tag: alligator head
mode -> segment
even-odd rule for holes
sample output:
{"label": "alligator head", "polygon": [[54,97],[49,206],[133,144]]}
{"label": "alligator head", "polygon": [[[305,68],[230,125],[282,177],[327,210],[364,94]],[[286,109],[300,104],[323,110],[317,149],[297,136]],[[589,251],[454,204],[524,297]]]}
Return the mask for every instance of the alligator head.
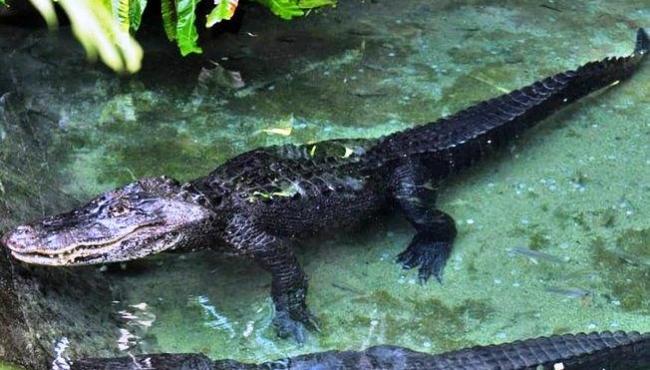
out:
{"label": "alligator head", "polygon": [[104,193],[83,206],[66,213],[48,217],[33,223],[16,227],[2,238],[1,242],[8,247],[15,258],[24,262],[42,265],[77,265],[107,263],[131,260],[167,250],[175,249],[187,244],[191,238],[199,237],[207,227],[214,213],[201,202],[190,196],[177,181],[164,177],[140,180],[115,190]]}

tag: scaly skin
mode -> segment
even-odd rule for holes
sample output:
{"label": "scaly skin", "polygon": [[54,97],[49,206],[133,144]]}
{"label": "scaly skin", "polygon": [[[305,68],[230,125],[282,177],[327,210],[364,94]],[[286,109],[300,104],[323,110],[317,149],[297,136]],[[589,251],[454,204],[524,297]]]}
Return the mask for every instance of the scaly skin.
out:
{"label": "scaly skin", "polygon": [[634,332],[598,333],[554,336],[531,339],[498,345],[480,346],[434,355],[413,351],[402,347],[382,345],[369,348],[363,351],[333,351],[309,354],[260,364],[245,364],[230,360],[212,361],[202,354],[154,354],[108,359],[84,359],[73,362],[71,370],[131,370],[147,368],[162,370],[263,370],[285,369],[290,370],[324,369],[333,370],[355,369],[366,370],[508,370],[552,370],[556,369],[577,370],[605,369],[610,370],[642,370],[650,368],[650,334],[641,334]]}
{"label": "scaly skin", "polygon": [[586,64],[574,71],[560,73],[523,88],[468,108],[450,117],[377,139],[341,139],[297,146],[289,145],[257,149],[231,159],[208,175],[182,185],[170,178],[145,179],[104,194],[78,209],[18,227],[3,237],[2,242],[10,248],[14,257],[28,263],[47,265],[78,265],[125,261],[172,249],[195,249],[208,245],[253,260],[273,275],[271,292],[276,309],[275,326],[280,336],[304,341],[305,329],[318,329],[318,324],[306,305],[307,279],[293,252],[293,244],[313,235],[354,226],[386,207],[393,207],[402,212],[416,230],[416,234],[397,260],[407,269],[419,267],[419,278],[423,283],[432,276],[441,281],[443,268],[450,254],[456,230],[453,218],[435,207],[436,189],[444,179],[484,157],[564,106],[594,91],[629,78],[647,54],[650,44],[646,32],[638,30],[636,49],[630,56],[603,60]]}

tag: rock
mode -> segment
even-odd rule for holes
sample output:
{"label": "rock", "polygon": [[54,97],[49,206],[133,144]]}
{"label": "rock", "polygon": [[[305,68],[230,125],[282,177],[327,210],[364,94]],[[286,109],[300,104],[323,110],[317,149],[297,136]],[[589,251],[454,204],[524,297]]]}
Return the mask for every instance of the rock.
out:
{"label": "rock", "polygon": [[116,355],[110,348],[114,348],[119,321],[110,314],[112,296],[110,288],[99,273],[89,270],[77,271],[57,269],[28,269],[19,265],[8,256],[5,249],[0,249],[0,256],[0,344],[0,359],[21,365],[30,369],[48,369],[56,356],[55,348],[58,344],[62,356]]}
{"label": "rock", "polygon": [[[15,363],[30,369],[49,369],[58,353],[61,357],[98,356],[116,355],[116,342],[119,332],[119,319],[112,313],[112,302],[115,298],[111,286],[111,280],[95,268],[61,269],[25,266],[10,257],[6,249],[0,247],[0,360]],[[48,112],[37,112],[17,93],[6,93],[0,99],[0,127],[8,136],[0,149],[0,177],[3,182],[2,193],[6,196],[0,197],[0,235],[10,226],[51,208],[62,209],[75,201],[57,191],[56,180],[43,174],[43,161],[41,154],[46,152],[49,137],[44,127],[55,124],[58,119]]]}

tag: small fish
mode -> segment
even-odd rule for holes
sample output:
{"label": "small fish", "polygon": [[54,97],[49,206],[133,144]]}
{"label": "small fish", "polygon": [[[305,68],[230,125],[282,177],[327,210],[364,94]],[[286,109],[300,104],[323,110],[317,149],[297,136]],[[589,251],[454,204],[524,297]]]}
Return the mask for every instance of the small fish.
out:
{"label": "small fish", "polygon": [[626,263],[634,266],[641,267],[645,266],[646,267],[650,266],[650,258],[633,254],[620,249],[608,249],[608,251],[621,260]]}
{"label": "small fish", "polygon": [[562,295],[569,298],[579,299],[583,299],[589,297],[594,294],[590,291],[579,288],[568,288],[550,287],[544,289],[548,292]]}
{"label": "small fish", "polygon": [[562,12],[562,10],[556,7],[551,6],[546,4],[542,4],[539,6],[547,9],[552,10],[556,12]]}
{"label": "small fish", "polygon": [[332,286],[336,288],[341,290],[359,295],[364,295],[365,293],[360,290],[340,284],[336,283],[331,283]]}
{"label": "small fish", "polygon": [[542,252],[533,250],[527,248],[521,247],[516,247],[508,249],[509,254],[514,255],[518,255],[526,257],[534,264],[538,264],[540,260],[544,260],[549,262],[558,263],[563,263],[568,260],[557,256]]}

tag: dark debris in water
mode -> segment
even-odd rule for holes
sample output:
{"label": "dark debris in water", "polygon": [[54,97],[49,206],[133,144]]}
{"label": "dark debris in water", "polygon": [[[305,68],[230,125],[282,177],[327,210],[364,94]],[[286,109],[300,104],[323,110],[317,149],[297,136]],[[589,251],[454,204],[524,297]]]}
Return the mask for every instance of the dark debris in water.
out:
{"label": "dark debris in water", "polygon": [[[347,322],[339,324],[354,327],[368,327],[374,324],[378,327],[377,332],[383,333],[380,342],[391,343],[397,343],[404,340],[404,336],[424,342],[431,342],[434,349],[447,350],[473,344],[461,334],[474,329],[477,324],[486,320],[495,310],[489,302],[483,300],[467,299],[456,305],[449,305],[436,298],[421,300],[406,299],[398,298],[383,290],[379,290],[362,297],[358,297],[351,300],[356,304],[367,306],[368,315],[350,317]],[[373,307],[381,307],[382,316],[372,317]],[[415,316],[409,313],[416,312]]]}
{"label": "dark debris in water", "polygon": [[593,262],[597,266],[605,284],[611,291],[612,296],[620,301],[622,310],[646,313],[650,313],[650,273],[650,229],[629,229],[622,232],[617,238],[615,243],[609,243],[602,237],[595,238],[591,245]]}

